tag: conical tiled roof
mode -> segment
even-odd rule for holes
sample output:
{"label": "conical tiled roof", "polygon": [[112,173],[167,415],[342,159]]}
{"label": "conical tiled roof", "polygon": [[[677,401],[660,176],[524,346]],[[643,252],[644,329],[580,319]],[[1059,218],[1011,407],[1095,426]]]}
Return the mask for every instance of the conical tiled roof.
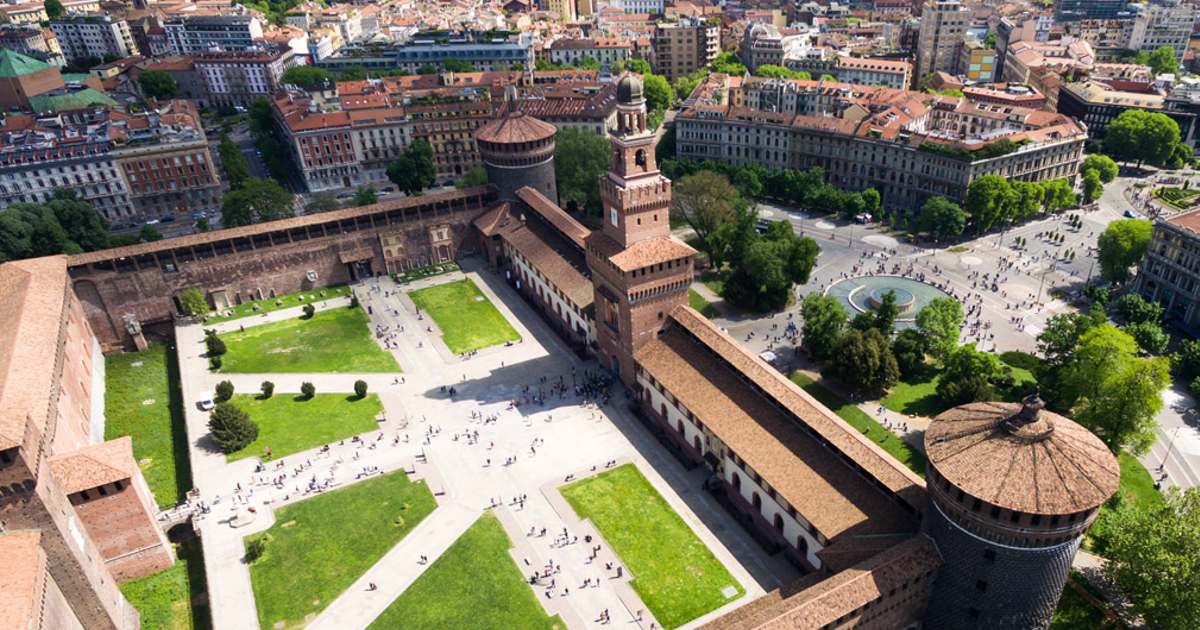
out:
{"label": "conical tiled roof", "polygon": [[13,78],[30,74],[52,68],[49,64],[7,49],[0,49],[0,78]]}
{"label": "conical tiled roof", "polygon": [[511,144],[544,140],[553,136],[557,130],[555,126],[518,111],[510,110],[498,118],[479,128],[475,133],[476,140],[497,144]]}

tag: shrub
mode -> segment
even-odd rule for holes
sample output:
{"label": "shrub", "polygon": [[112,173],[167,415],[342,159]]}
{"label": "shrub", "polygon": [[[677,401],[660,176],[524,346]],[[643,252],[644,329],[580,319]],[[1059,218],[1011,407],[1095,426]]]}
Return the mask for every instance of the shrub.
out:
{"label": "shrub", "polygon": [[359,301],[356,295],[352,293],[350,296],[349,308],[353,309],[359,307]]}
{"label": "shrub", "polygon": [[221,451],[227,453],[233,453],[247,446],[257,438],[259,429],[244,411],[228,402],[223,402],[216,405],[211,415],[208,425],[214,442]]}
{"label": "shrub", "polygon": [[302,394],[304,398],[309,399],[313,398],[316,392],[315,387],[312,382],[303,382],[300,389]]}
{"label": "shrub", "polygon": [[214,400],[217,402],[225,402],[231,399],[234,392],[234,386],[231,381],[225,380],[218,383],[215,389],[215,393]]}
{"label": "shrub", "polygon": [[368,389],[368,385],[366,381],[362,380],[356,380],[354,384],[354,389],[355,393],[358,398],[363,398],[367,395]]}
{"label": "shrub", "polygon": [[261,385],[262,398],[266,399],[270,399],[273,394],[274,387],[274,383],[270,381],[264,381]]}
{"label": "shrub", "polygon": [[306,304],[303,308],[303,319],[311,319],[315,314],[315,307],[311,304]]}
{"label": "shrub", "polygon": [[252,563],[260,558],[264,554],[266,546],[266,541],[264,537],[255,537],[247,541],[245,549],[245,562]]}
{"label": "shrub", "polygon": [[208,357],[218,357],[226,353],[227,349],[225,343],[214,333],[206,335],[205,341]]}
{"label": "shrub", "polygon": [[209,359],[209,367],[211,371],[215,371],[219,370],[222,366],[222,361],[220,356],[210,356]]}

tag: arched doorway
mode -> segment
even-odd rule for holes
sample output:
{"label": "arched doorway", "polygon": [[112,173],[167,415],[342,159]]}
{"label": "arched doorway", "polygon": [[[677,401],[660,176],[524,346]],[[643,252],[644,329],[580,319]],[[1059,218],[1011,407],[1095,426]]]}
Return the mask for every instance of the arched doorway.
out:
{"label": "arched doorway", "polygon": [[703,452],[700,437],[697,435],[693,437],[693,444],[695,449],[698,453]]}
{"label": "arched doorway", "polygon": [[773,520],[773,525],[777,531],[782,533],[784,528],[784,522],[780,514],[776,513]]}
{"label": "arched doorway", "polygon": [[797,534],[797,548],[801,554],[807,554],[808,549],[808,545],[807,538],[802,534]]}
{"label": "arched doorway", "polygon": [[752,504],[755,509],[761,512],[762,504],[762,500],[759,494],[756,491],[752,493]]}
{"label": "arched doorway", "polygon": [[735,471],[732,475],[731,482],[734,489],[740,493],[741,488],[741,484],[740,477]]}

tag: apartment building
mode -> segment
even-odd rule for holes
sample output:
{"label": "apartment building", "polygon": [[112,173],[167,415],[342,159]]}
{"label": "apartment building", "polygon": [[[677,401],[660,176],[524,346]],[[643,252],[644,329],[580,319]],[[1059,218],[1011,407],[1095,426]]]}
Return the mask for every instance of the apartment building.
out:
{"label": "apartment building", "polygon": [[438,67],[447,61],[466,62],[477,71],[503,71],[515,68],[532,68],[534,63],[533,34],[458,33],[448,34],[444,31],[417,33],[406,42],[386,45],[368,44],[345,47],[334,55],[318,61],[318,66],[331,70],[359,67],[370,70],[400,69],[413,74],[426,67]]}
{"label": "apartment building", "polygon": [[1163,46],[1169,46],[1174,52],[1177,60],[1182,61],[1192,34],[1197,14],[1196,8],[1192,3],[1179,0],[1154,0],[1156,1],[1137,6],[1137,16],[1133,21],[1129,42],[1126,48],[1146,52],[1151,52]]}
{"label": "apartment building", "polygon": [[264,33],[259,19],[250,15],[180,15],[171,17],[164,21],[163,26],[172,51],[178,54],[190,54],[214,51],[242,51],[259,45]]}
{"label": "apartment building", "polygon": [[279,87],[282,74],[295,64],[294,52],[290,48],[280,47],[268,49],[251,49],[239,51],[198,53],[193,55],[194,68],[203,80],[207,93],[201,104],[216,106],[246,106],[257,97],[272,95]]}
{"label": "apartment building", "polygon": [[929,0],[922,10],[917,44],[916,69],[918,81],[936,71],[956,72],[959,65],[958,61],[966,30],[970,23],[970,11],[962,7],[958,0]]}
{"label": "apartment building", "polygon": [[684,17],[675,22],[661,22],[655,25],[653,37],[654,56],[653,63],[654,71],[665,76],[670,80],[689,74],[710,64],[720,52],[720,32],[719,23],[704,19]]}
{"label": "apartment building", "polygon": [[[6,15],[9,23],[18,24],[30,24],[35,25],[44,23],[49,20],[43,0],[36,0],[28,2],[16,2],[0,5],[0,11]],[[64,14],[79,13],[98,13],[101,9],[100,0],[61,0]]]}
{"label": "apartment building", "polygon": [[1163,113],[1175,120],[1180,128],[1180,141],[1194,148],[1196,144],[1198,110],[1191,106],[1191,100],[1172,100],[1168,92],[1159,89],[1149,82],[1089,79],[1084,81],[1063,85],[1059,90],[1056,106],[1058,112],[1071,116],[1088,126],[1089,136],[1094,142],[1103,139],[1108,124],[1123,112],[1133,109]]}
{"label": "apartment building", "polygon": [[[1075,176],[1087,135],[1084,127],[1069,117],[1056,113],[888,88],[816,81],[748,80],[739,88],[718,87],[714,96],[683,111],[675,120],[677,152],[681,158],[722,160],[738,164],[757,163],[767,167],[798,169],[821,166],[832,183],[852,191],[875,187],[887,206],[906,211],[919,208],[927,198],[940,195],[962,200],[972,179],[989,173],[1030,182]],[[718,94],[740,88],[742,95]]]}
{"label": "apartment building", "polygon": [[1158,301],[1164,306],[1166,319],[1179,325],[1194,335],[1200,328],[1200,271],[1200,210],[1193,210],[1155,221],[1151,240],[1134,282],[1134,290],[1147,299]]}
{"label": "apartment building", "polygon": [[50,22],[50,27],[56,37],[66,59],[73,60],[92,58],[123,58],[140,54],[127,22],[123,19],[103,14],[70,14]]}
{"label": "apartment building", "polygon": [[632,56],[632,42],[626,38],[616,37],[597,37],[593,38],[564,38],[556,40],[550,45],[549,53],[550,63],[557,65],[567,65],[576,66],[585,58],[594,60],[607,67],[619,62],[624,62]]}
{"label": "apartment building", "polygon": [[47,31],[35,25],[8,24],[0,27],[0,49],[8,50],[46,62],[52,65],[62,66],[66,63],[60,46],[52,31]]}

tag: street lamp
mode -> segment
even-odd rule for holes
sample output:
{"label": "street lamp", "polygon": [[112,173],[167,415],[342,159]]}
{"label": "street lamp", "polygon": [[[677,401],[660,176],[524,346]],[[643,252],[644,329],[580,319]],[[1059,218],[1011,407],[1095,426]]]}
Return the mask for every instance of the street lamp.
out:
{"label": "street lamp", "polygon": [[1164,470],[1166,461],[1170,454],[1173,448],[1173,444],[1178,433],[1182,426],[1178,426],[1172,433],[1172,436],[1169,442],[1168,450],[1167,450],[1162,459],[1158,468],[1160,472]]}

